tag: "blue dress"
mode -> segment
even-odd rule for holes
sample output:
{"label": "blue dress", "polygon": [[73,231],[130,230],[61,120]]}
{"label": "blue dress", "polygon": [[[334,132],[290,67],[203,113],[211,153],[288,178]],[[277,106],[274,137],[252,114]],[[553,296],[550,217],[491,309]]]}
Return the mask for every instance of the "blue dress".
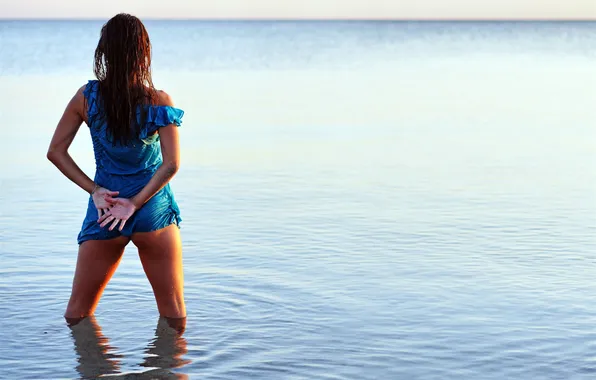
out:
{"label": "blue dress", "polygon": [[[174,123],[180,127],[184,111],[170,106],[145,106],[146,114],[139,137],[127,146],[117,143],[113,145],[106,135],[106,124],[101,116],[102,110],[98,92],[99,82],[91,79],[86,86],[84,92],[88,107],[87,111],[88,123],[93,144],[96,165],[95,184],[119,193],[118,197],[130,198],[140,192],[163,162],[157,129]],[[114,238],[122,235],[130,237],[134,232],[151,232],[181,222],[180,211],[168,183],[137,211],[126,223],[122,231],[108,229],[109,224],[103,228],[97,222],[97,212],[91,196],[89,198],[87,212],[78,237],[78,244],[88,240],[102,240]],[[137,119],[140,124],[140,107],[137,111]]]}

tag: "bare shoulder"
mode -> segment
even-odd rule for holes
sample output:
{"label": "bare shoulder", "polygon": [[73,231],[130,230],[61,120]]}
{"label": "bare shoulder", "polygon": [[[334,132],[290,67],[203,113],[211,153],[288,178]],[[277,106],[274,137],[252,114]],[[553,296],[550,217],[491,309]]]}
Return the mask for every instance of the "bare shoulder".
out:
{"label": "bare shoulder", "polygon": [[84,100],[84,92],[86,88],[86,85],[84,85],[77,89],[77,90],[73,97],[73,100],[77,101],[77,103],[79,103]]}
{"label": "bare shoulder", "polygon": [[82,85],[77,91],[76,94],[78,96],[83,96],[84,94],[84,92],[87,86],[87,84]]}
{"label": "bare shoulder", "polygon": [[75,112],[84,117],[85,113],[86,114],[85,110],[86,108],[84,92],[86,88],[86,85],[84,85],[79,88],[78,88],[76,92],[72,98],[68,106],[74,112]]}
{"label": "bare shoulder", "polygon": [[157,90],[157,105],[174,107],[174,103],[172,97],[166,92],[162,90]]}

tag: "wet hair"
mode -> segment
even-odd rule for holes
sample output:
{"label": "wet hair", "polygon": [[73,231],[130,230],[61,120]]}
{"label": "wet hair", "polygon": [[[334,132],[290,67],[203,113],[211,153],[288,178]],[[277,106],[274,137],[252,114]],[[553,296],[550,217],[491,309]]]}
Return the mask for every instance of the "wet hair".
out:
{"label": "wet hair", "polygon": [[126,146],[140,133],[140,126],[137,120],[137,108],[141,113],[141,126],[145,119],[146,111],[143,105],[155,103],[156,91],[152,82],[151,71],[151,45],[148,34],[143,24],[137,17],[122,13],[113,17],[102,27],[100,39],[95,52],[94,73],[99,82],[99,91],[103,112],[102,116],[107,123],[107,132],[112,144],[118,142]]}

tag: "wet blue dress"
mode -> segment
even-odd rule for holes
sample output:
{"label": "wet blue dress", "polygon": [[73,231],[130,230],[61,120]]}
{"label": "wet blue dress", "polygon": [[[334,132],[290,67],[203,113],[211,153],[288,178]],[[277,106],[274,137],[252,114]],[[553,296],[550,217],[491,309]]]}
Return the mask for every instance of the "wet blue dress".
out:
{"label": "wet blue dress", "polygon": [[[146,114],[139,137],[127,146],[119,144],[114,145],[107,137],[106,130],[107,126],[101,116],[102,108],[98,92],[99,82],[91,79],[85,87],[84,94],[88,105],[87,114],[89,127],[93,144],[96,165],[95,184],[113,191],[119,191],[119,197],[130,198],[140,192],[163,162],[157,130],[161,127],[174,124],[180,127],[184,111],[170,106],[145,106]],[[181,222],[180,211],[168,183],[137,211],[127,222],[122,231],[108,229],[110,224],[102,228],[98,222],[97,210],[91,197],[89,197],[87,212],[78,237],[78,244],[88,240],[102,240],[114,238],[122,235],[129,236],[136,232],[151,232]],[[140,124],[140,107],[137,111],[137,119]]]}

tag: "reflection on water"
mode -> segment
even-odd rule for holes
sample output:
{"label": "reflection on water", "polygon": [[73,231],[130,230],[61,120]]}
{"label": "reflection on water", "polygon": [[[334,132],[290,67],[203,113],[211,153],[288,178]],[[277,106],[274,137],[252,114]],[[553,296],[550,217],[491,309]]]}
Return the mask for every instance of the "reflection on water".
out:
{"label": "reflection on water", "polygon": [[[123,355],[116,353],[118,349],[110,344],[109,339],[104,334],[95,316],[91,316],[71,325],[71,332],[74,342],[74,348],[79,361],[76,370],[83,379],[91,379],[101,377],[111,378],[115,375],[120,372],[120,365]],[[145,350],[145,359],[139,366],[150,369],[134,378],[187,379],[186,375],[174,373],[172,369],[179,368],[191,362],[183,357],[187,352],[187,342],[183,337],[184,327],[178,320],[170,320],[160,317],[155,332],[155,337],[147,346]]]}
{"label": "reflection on water", "polygon": [[[144,362],[140,364],[142,367],[164,369],[170,369],[179,368],[190,363],[190,360],[182,358],[187,353],[186,340],[182,337],[183,329],[178,329],[169,321],[164,318],[160,318],[157,325],[154,338],[145,351],[145,358]],[[176,378],[186,378],[180,375]]]}
{"label": "reflection on water", "polygon": [[78,323],[71,327],[71,332],[74,342],[74,346],[78,359],[78,364],[76,369],[82,378],[95,378],[104,375],[117,373],[120,368],[120,360],[123,356],[116,353],[117,349],[110,345],[108,338],[104,336],[100,327],[95,317],[91,316],[82,320]]}

